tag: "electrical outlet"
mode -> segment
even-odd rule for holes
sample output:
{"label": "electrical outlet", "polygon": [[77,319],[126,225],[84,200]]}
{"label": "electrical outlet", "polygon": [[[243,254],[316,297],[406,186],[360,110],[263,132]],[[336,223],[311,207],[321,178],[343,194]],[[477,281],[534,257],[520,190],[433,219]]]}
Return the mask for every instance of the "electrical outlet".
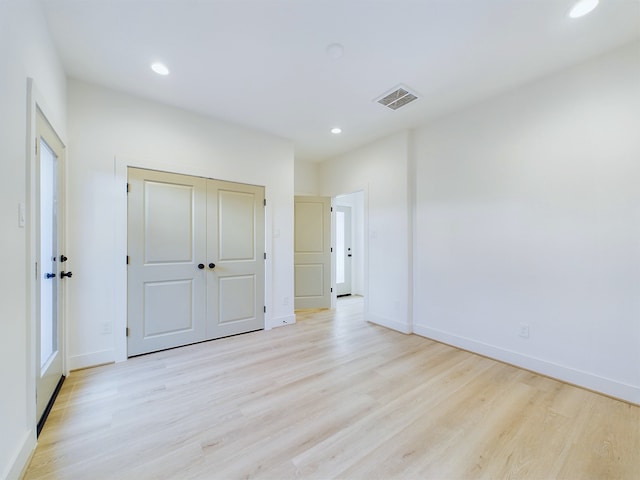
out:
{"label": "electrical outlet", "polygon": [[523,323],[520,324],[519,336],[523,338],[529,338],[529,324]]}
{"label": "electrical outlet", "polygon": [[112,332],[112,323],[110,322],[104,322],[102,325],[102,334],[104,335],[111,334]]}

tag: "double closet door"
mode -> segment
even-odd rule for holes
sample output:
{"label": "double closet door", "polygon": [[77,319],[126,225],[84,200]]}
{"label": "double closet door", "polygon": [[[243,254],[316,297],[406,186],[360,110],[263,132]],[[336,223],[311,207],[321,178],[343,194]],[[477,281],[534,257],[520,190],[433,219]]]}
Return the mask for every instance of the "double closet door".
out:
{"label": "double closet door", "polygon": [[128,174],[128,356],[136,355],[217,338],[264,329],[264,187],[255,186],[141,169],[129,168]]}

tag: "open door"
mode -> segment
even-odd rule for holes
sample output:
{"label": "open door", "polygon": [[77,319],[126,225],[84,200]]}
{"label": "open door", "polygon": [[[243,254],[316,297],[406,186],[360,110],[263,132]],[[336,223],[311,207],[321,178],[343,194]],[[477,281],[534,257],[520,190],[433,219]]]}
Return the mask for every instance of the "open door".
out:
{"label": "open door", "polygon": [[353,255],[352,238],[352,209],[348,206],[336,206],[336,213],[335,225],[336,237],[336,281],[337,295],[342,296],[351,295],[352,291],[352,259]]}
{"label": "open door", "polygon": [[331,197],[295,196],[294,231],[294,248],[295,298],[294,305],[296,309],[311,308],[331,308]]}
{"label": "open door", "polygon": [[62,304],[64,282],[72,273],[63,271],[66,258],[63,253],[63,202],[64,198],[62,194],[63,176],[64,145],[38,108],[36,120],[36,302],[36,415],[38,422],[37,433],[41,431],[52,404],[64,378],[63,373],[63,311]]}

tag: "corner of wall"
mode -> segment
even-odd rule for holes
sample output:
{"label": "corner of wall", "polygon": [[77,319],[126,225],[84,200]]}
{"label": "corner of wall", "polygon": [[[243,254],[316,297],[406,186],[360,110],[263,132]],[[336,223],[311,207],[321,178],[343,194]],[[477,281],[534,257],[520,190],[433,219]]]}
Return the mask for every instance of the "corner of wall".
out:
{"label": "corner of wall", "polygon": [[18,450],[15,456],[9,465],[8,470],[0,477],[9,480],[17,480],[22,478],[28,467],[32,456],[35,451],[37,444],[35,429],[26,432],[19,444]]}

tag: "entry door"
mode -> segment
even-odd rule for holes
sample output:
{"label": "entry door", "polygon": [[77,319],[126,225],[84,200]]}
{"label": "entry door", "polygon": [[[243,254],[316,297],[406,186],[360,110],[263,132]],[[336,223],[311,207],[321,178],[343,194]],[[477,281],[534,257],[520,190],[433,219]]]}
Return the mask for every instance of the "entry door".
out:
{"label": "entry door", "polygon": [[336,227],[336,280],[337,296],[352,294],[352,230],[351,207],[347,206],[336,206],[336,219],[335,223]]}
{"label": "entry door", "polygon": [[128,229],[128,356],[136,355],[264,328],[264,188],[176,174],[129,168]]}
{"label": "entry door", "polygon": [[294,235],[295,309],[310,308],[331,308],[331,249],[330,245],[331,231],[331,201],[330,197],[295,196]]}
{"label": "entry door", "polygon": [[40,426],[44,420],[46,409],[63,377],[62,293],[63,283],[61,260],[65,259],[62,254],[63,238],[61,224],[63,208],[60,185],[62,185],[62,164],[65,147],[38,109],[36,123],[37,135],[36,146],[37,168],[37,235],[36,328],[36,365],[38,374],[36,381],[36,411]]}

